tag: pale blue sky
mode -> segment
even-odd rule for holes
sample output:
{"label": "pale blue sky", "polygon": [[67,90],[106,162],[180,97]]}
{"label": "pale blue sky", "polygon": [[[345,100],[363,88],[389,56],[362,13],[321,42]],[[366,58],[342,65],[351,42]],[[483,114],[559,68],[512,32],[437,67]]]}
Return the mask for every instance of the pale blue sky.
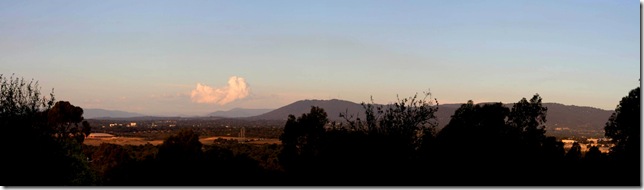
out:
{"label": "pale blue sky", "polygon": [[[497,1],[261,1],[213,1],[142,1],[37,1],[0,1],[0,74],[37,79],[46,93],[53,87],[57,98],[85,108],[115,109],[154,115],[197,115],[236,107],[253,108],[275,108],[303,99],[343,99],[357,102],[368,101],[371,95],[378,104],[396,101],[396,95],[406,97],[429,90],[440,103],[461,103],[471,99],[476,102],[495,101],[510,103],[539,93],[545,101],[613,109],[628,92],[639,85],[640,71],[640,2],[599,0]],[[191,100],[191,93],[199,83],[214,88],[224,88],[232,75],[244,78],[250,89],[248,95],[225,104],[200,103]]]}

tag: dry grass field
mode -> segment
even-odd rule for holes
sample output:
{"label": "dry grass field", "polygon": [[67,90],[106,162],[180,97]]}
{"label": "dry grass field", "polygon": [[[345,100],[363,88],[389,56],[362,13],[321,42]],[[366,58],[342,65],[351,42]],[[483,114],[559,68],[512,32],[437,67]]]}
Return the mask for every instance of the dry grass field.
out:
{"label": "dry grass field", "polygon": [[[107,143],[121,145],[144,145],[148,143],[155,145],[163,144],[163,140],[158,140],[148,141],[142,138],[136,137],[114,137],[112,138],[86,138],[84,142],[87,145],[98,146],[103,143]],[[245,138],[246,143],[253,144],[281,144],[280,139],[272,139],[250,138]],[[215,137],[210,137],[200,138],[200,143],[207,145],[213,144],[215,139],[220,138],[230,140],[234,139],[240,142],[244,141],[244,139],[237,137],[213,136]]]}
{"label": "dry grass field", "polygon": [[98,146],[103,143],[107,143],[121,145],[144,145],[148,143],[152,144],[153,145],[157,145],[162,144],[163,140],[158,140],[148,141],[142,138],[134,137],[115,137],[111,138],[86,138],[84,142],[84,144],[89,145]]}

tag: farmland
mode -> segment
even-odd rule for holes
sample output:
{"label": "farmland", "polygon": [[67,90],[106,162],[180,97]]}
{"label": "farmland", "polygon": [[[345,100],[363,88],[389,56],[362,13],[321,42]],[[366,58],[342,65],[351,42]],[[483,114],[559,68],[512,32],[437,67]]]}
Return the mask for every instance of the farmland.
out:
{"label": "farmland", "polygon": [[[120,145],[144,145],[146,144],[159,145],[163,143],[163,140],[147,140],[141,137],[122,137],[116,136],[118,137],[106,138],[86,138],[84,142],[87,145],[98,146],[103,143],[115,144]],[[200,142],[205,145],[210,145],[214,144],[215,139],[221,138],[227,140],[237,140],[235,141],[251,144],[280,144],[279,139],[271,138],[243,138],[239,137],[219,136],[213,136],[209,137],[200,138]]]}

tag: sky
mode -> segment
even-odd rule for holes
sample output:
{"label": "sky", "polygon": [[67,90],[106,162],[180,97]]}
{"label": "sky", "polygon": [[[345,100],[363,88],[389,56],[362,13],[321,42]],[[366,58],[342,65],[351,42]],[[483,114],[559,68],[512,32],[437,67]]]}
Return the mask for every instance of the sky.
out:
{"label": "sky", "polygon": [[164,1],[154,0],[66,1],[0,0],[0,74],[37,80],[43,94],[54,90],[56,100],[64,100],[81,107],[128,111],[152,115],[202,115],[215,111],[236,108],[277,108],[304,99],[339,99],[360,102],[392,103],[398,99],[428,92],[440,103],[489,102],[512,103],[539,93],[544,101],[614,110],[621,98],[640,85],[640,3],[633,1],[579,0],[513,1],[434,1],[430,0],[384,1],[327,0],[323,1],[201,0]]}

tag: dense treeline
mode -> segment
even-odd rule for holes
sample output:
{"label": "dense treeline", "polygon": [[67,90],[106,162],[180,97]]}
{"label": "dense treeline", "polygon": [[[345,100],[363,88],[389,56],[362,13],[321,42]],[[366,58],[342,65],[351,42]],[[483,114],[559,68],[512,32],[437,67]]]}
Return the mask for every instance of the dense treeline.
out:
{"label": "dense treeline", "polygon": [[[141,137],[147,140],[162,140],[184,128],[191,128],[201,136],[225,136],[238,137],[241,128],[244,128],[246,136],[260,138],[278,138],[283,130],[283,121],[247,121],[232,119],[226,119],[216,118],[211,120],[205,119],[197,119],[191,120],[185,119],[180,119],[170,120],[167,124],[162,120],[136,120],[92,119],[88,121],[92,123],[92,132],[103,133],[109,133],[117,136],[130,137]],[[122,125],[136,122],[138,127],[130,127]],[[123,124],[119,125],[110,127],[109,124]],[[174,124],[170,127],[168,123]]]}
{"label": "dense treeline", "polygon": [[599,185],[622,186],[641,186],[640,119],[639,86],[623,98],[606,124],[606,136],[613,139],[616,145],[609,154],[602,154],[596,146],[583,155],[578,143],[565,152],[562,141],[546,136],[547,108],[542,106],[542,99],[537,93],[530,99],[523,98],[510,109],[499,103],[475,104],[471,100],[456,110],[448,124],[438,132],[435,114],[440,107],[428,92],[422,99],[414,95],[387,106],[377,106],[373,103],[363,103],[364,116],[341,114],[345,122],[329,122],[327,113],[319,107],[311,107],[310,112],[299,116],[290,115],[280,135],[281,145],[254,145],[232,140],[216,139],[212,145],[204,145],[198,139],[203,132],[196,128],[181,128],[165,138],[162,145],[128,145],[102,144],[98,147],[81,144],[91,128],[82,116],[82,108],[63,101],[54,102],[53,94],[49,98],[41,97],[36,83],[28,83],[20,79],[6,79],[0,75],[2,91],[0,99],[0,123],[6,138],[5,149],[9,152],[5,166],[12,175],[5,177],[5,185],[142,185],[146,186],[177,185],[187,186],[256,185],[349,185],[372,186],[376,185],[417,186],[453,185],[536,186],[595,186]]}

